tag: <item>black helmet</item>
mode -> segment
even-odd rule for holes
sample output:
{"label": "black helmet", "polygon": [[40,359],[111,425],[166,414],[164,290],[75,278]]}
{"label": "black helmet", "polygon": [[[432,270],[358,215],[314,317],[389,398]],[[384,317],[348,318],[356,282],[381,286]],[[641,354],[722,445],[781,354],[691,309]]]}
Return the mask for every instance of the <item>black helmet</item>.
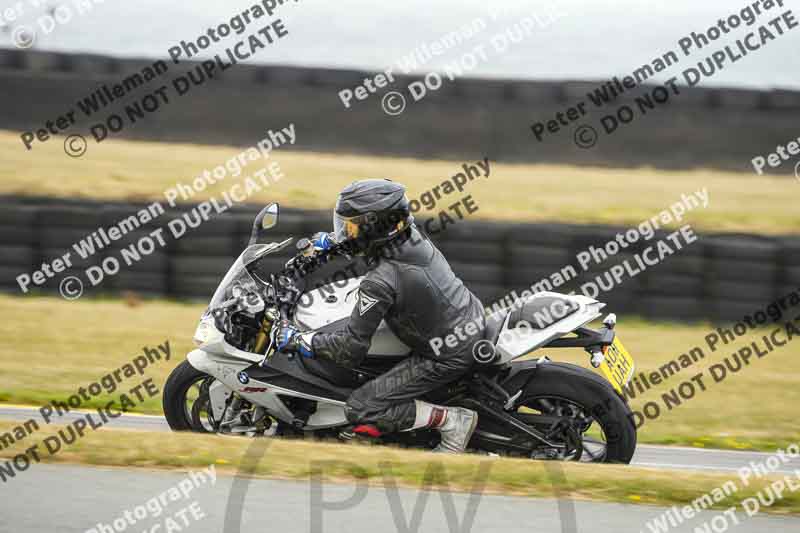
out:
{"label": "black helmet", "polygon": [[386,179],[370,179],[353,182],[342,190],[339,196],[333,213],[334,239],[338,242],[350,241],[359,251],[369,254],[373,252],[379,247],[404,234],[413,222],[404,186]]}

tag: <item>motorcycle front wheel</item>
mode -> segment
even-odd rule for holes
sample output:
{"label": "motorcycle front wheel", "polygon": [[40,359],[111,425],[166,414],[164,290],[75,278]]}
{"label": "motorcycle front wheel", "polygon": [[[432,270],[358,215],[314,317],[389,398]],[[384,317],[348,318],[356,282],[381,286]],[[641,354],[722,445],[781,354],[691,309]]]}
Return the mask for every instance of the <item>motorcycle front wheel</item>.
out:
{"label": "motorcycle front wheel", "polygon": [[162,402],[165,417],[171,429],[175,431],[191,431],[209,433],[215,431],[210,405],[209,389],[214,380],[214,378],[196,369],[187,361],[183,361],[171,373],[164,387]]}

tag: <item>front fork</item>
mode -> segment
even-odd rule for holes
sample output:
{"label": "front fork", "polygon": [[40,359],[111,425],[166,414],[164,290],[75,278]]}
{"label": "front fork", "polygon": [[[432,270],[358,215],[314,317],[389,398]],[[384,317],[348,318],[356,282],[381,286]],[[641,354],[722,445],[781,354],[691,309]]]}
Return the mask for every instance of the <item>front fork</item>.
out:
{"label": "front fork", "polygon": [[273,324],[279,320],[279,315],[273,310],[268,310],[265,314],[258,332],[255,339],[254,349],[254,353],[262,354],[266,356],[272,343],[272,335],[271,333]]}

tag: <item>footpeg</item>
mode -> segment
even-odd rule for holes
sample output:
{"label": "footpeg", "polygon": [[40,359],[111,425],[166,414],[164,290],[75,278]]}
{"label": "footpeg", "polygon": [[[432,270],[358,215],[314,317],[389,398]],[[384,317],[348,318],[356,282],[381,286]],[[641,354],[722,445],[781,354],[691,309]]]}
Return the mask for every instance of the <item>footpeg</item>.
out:
{"label": "footpeg", "polygon": [[522,389],[520,389],[517,393],[510,397],[505,404],[504,407],[505,410],[508,411],[512,410],[515,405],[516,402],[522,394]]}

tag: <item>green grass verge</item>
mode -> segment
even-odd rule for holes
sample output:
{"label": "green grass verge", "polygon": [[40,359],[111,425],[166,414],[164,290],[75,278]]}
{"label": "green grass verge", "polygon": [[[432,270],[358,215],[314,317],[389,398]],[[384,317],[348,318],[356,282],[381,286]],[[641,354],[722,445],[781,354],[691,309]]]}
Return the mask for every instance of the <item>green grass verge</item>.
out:
{"label": "green grass verge", "polygon": [[[108,428],[92,432],[54,455],[40,454],[44,462],[75,463],[108,466],[183,469],[207,467],[211,463],[228,475],[235,473],[250,446],[259,446],[260,457],[248,474],[276,478],[306,480],[313,475],[330,482],[353,482],[380,485],[396,483],[403,486],[536,497],[553,497],[665,506],[690,504],[695,499],[730,480],[736,481],[739,490],[714,505],[714,509],[726,509],[764,489],[770,482],[769,478],[757,479],[745,487],[733,476],[647,469],[628,466],[569,464],[471,455],[443,456],[420,451],[370,445],[325,443],[306,440],[266,439],[260,443],[246,438],[177,433],[125,431]],[[48,426],[0,452],[0,457],[9,458],[56,431],[58,426]],[[800,492],[787,494],[764,512],[783,514],[800,514]],[[0,421],[0,431],[8,430],[11,425]]]}

